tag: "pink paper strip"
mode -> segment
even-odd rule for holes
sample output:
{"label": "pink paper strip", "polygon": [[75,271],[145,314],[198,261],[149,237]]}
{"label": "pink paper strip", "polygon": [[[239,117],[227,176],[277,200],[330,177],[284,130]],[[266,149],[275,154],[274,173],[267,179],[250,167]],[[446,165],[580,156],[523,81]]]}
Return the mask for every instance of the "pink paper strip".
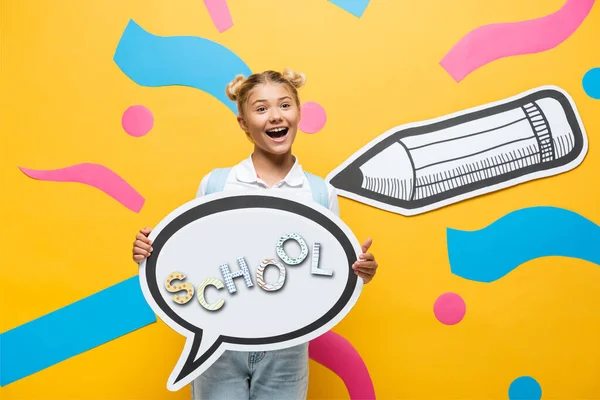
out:
{"label": "pink paper strip", "polygon": [[206,7],[217,30],[221,33],[232,27],[233,23],[230,11],[227,4],[227,0],[203,0]]}
{"label": "pink paper strip", "polygon": [[44,181],[65,182],[75,182],[88,185],[100,190],[112,197],[129,209],[135,212],[140,212],[145,200],[138,192],[116,173],[104,166],[97,164],[87,163],[83,163],[59,169],[53,170],[35,170],[19,167],[21,171],[31,178]]}
{"label": "pink paper strip", "polygon": [[348,391],[351,400],[362,399],[376,399],[375,394],[374,387],[367,368],[361,357],[351,344],[346,339],[332,331],[329,331],[324,334],[309,342],[309,357],[315,361],[329,369],[342,379]]}
{"label": "pink paper strip", "polygon": [[441,66],[458,82],[475,70],[488,63],[500,58],[518,55],[536,53],[551,49],[559,45],[575,32],[590,12],[595,0],[567,0],[563,7],[555,13],[536,19],[525,21],[509,23],[500,23],[481,26],[468,33],[457,43],[453,47],[440,62]]}

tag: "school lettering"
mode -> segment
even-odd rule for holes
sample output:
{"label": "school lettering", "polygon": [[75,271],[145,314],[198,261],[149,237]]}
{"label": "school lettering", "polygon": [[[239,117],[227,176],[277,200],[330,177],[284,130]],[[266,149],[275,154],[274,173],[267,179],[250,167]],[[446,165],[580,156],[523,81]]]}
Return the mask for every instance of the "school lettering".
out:
{"label": "school lettering", "polygon": [[[266,258],[258,265],[255,276],[258,286],[263,290],[270,292],[276,292],[284,286],[286,277],[286,269],[284,265],[295,266],[303,262],[309,255],[309,249],[305,240],[295,232],[280,237],[276,246],[276,252],[281,261],[270,258]],[[235,279],[241,278],[248,289],[253,287],[252,275],[244,257],[238,257],[237,262],[238,270],[232,271],[228,263],[223,264],[219,267],[223,281],[212,277],[207,278],[197,287],[196,294],[198,302],[203,308],[209,311],[218,311],[224,306],[225,300],[221,298],[211,304],[207,302],[204,293],[208,285],[220,290],[226,287],[230,294],[237,292]],[[182,293],[174,295],[171,299],[176,303],[182,305],[187,304],[192,298],[194,294],[194,287],[188,282],[183,282],[186,276],[180,272],[173,272],[166,278],[165,287],[169,292],[174,293],[185,291],[185,295]],[[319,265],[321,244],[313,243],[312,250],[310,274],[330,277],[334,275],[332,270],[322,269]],[[294,257],[287,254],[283,247],[284,243],[289,240],[294,240],[300,247],[300,254]],[[264,272],[268,266],[276,267],[279,272],[277,281],[270,283],[265,281]],[[181,283],[172,283],[177,280]]]}

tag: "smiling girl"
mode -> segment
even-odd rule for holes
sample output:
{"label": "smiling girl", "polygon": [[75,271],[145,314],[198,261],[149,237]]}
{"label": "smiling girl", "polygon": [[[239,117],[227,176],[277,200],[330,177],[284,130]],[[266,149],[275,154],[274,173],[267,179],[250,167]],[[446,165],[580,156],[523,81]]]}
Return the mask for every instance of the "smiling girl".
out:
{"label": "smiling girl", "polygon": [[[297,89],[305,83],[305,76],[287,69],[282,72],[270,71],[254,74],[246,78],[240,75],[227,85],[226,92],[229,98],[237,103],[239,125],[255,146],[249,157],[226,171],[224,176],[214,171],[202,178],[197,196],[202,196],[215,191],[215,187],[227,192],[238,192],[276,189],[288,194],[292,194],[302,201],[313,201],[314,176],[305,172],[292,152],[292,145],[296,136],[301,115],[300,102]],[[267,352],[249,352],[227,351],[207,370],[192,382],[192,399],[306,399],[308,383],[308,343],[290,348]],[[352,268],[365,283],[371,282],[378,266],[373,255],[367,252],[373,242],[369,237],[362,245],[362,254]],[[133,260],[139,263],[151,254],[150,228],[143,228],[137,235],[133,247]],[[335,188],[326,183],[328,209],[339,216],[339,206]]]}

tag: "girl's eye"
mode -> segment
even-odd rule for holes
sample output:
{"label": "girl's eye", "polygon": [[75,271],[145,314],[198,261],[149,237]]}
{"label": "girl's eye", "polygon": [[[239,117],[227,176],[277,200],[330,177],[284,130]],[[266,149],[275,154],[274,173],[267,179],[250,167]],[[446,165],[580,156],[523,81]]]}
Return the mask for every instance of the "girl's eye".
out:
{"label": "girl's eye", "polygon": [[285,107],[289,107],[291,106],[287,103],[285,103],[281,106],[285,108]]}
{"label": "girl's eye", "polygon": [[260,107],[256,110],[259,112],[262,112],[266,110],[266,108],[264,107]]}

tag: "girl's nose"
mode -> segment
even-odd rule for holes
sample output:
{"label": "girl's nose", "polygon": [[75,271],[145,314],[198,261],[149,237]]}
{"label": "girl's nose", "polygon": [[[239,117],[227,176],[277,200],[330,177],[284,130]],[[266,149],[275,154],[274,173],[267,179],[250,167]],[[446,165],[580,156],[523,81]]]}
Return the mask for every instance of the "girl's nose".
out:
{"label": "girl's nose", "polygon": [[270,121],[273,122],[281,121],[282,120],[282,116],[280,112],[278,111],[272,111],[270,115]]}

